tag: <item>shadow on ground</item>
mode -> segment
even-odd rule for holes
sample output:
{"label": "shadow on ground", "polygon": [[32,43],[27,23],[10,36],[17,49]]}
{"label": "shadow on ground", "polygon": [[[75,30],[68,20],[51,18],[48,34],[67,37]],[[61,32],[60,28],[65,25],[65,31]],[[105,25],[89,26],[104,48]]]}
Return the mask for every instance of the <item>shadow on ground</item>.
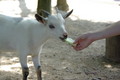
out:
{"label": "shadow on ground", "polygon": [[0,69],[0,80],[22,80],[22,76],[20,74],[8,71],[1,71]]}

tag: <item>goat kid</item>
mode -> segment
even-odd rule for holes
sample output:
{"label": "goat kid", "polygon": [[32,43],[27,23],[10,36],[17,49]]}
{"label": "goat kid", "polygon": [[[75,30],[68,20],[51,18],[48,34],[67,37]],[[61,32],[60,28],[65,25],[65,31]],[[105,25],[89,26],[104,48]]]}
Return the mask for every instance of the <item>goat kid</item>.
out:
{"label": "goat kid", "polygon": [[57,37],[55,38],[60,38],[62,41],[67,38],[67,33],[64,26],[65,21],[64,19],[68,17],[73,11],[74,10],[72,10],[65,15],[63,16],[59,13],[55,14],[57,15],[52,15],[49,13],[43,10],[42,12],[46,14],[47,16],[45,19],[43,16],[36,14],[35,15],[36,21],[35,19],[23,18],[19,18],[11,17],[3,15],[0,15],[0,50],[16,50],[18,54],[20,62],[22,68],[23,76],[23,80],[27,80],[27,77],[29,73],[29,71],[27,63],[27,56],[30,55],[31,55],[36,71],[38,80],[42,80],[41,73],[40,56],[40,52],[41,54],[43,44],[50,38]]}

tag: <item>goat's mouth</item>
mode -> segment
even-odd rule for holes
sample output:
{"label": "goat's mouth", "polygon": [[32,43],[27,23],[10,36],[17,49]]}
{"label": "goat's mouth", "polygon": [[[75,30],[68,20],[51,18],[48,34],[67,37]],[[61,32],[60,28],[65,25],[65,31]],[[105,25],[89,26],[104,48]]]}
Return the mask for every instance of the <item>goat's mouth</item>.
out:
{"label": "goat's mouth", "polygon": [[64,42],[65,42],[65,39],[67,38],[62,37],[58,37]]}

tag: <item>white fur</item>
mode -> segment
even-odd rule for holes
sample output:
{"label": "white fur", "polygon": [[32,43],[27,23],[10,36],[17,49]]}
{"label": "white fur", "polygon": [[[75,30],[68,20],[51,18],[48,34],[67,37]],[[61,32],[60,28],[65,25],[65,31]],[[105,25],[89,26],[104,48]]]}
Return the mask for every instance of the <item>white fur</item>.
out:
{"label": "white fur", "polygon": [[[32,56],[35,67],[37,69],[38,66],[40,66],[39,56],[42,48],[42,45],[50,38],[57,37],[55,38],[63,37],[63,34],[66,33],[65,27],[64,26],[64,22],[65,22],[61,15],[61,14],[58,13],[57,15],[52,15],[47,18],[47,24],[45,25],[39,22],[35,19],[23,18],[19,18],[11,17],[3,15],[0,15],[0,50],[5,50],[10,51],[8,50],[13,50],[17,51],[18,55],[20,59],[21,66],[24,68],[24,67],[28,67],[27,64],[27,56],[30,55]],[[52,24],[55,26],[55,29],[51,29],[50,30],[49,25]]]}

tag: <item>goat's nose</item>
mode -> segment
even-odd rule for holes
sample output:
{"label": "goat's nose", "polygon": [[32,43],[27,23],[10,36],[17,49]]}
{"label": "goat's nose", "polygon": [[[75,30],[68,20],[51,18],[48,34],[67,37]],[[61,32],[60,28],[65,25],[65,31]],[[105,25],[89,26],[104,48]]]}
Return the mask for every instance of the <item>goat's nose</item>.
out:
{"label": "goat's nose", "polygon": [[63,36],[65,39],[66,39],[68,35],[66,34],[68,33],[64,33]]}

